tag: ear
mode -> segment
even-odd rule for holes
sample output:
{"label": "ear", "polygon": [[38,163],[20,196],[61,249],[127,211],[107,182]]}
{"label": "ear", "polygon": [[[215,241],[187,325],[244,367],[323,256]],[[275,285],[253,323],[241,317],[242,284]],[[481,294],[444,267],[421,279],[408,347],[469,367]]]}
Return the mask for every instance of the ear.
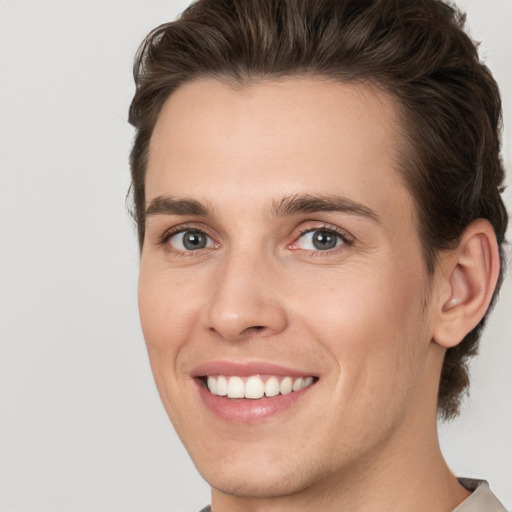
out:
{"label": "ear", "polygon": [[491,224],[485,219],[479,219],[472,222],[465,231],[457,248],[451,251],[440,261],[438,269],[440,281],[436,315],[437,319],[434,330],[433,340],[442,347],[449,348],[458,344],[480,321],[486,313],[494,292],[499,274],[500,263],[498,246],[494,230]]}

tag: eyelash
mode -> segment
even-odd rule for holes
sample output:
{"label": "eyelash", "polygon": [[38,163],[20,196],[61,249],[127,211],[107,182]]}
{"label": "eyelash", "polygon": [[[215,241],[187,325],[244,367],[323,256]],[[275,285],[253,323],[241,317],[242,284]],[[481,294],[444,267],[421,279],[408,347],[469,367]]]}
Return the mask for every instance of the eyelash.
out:
{"label": "eyelash", "polygon": [[341,246],[348,246],[352,245],[354,241],[346,232],[334,225],[328,224],[322,224],[324,225],[304,228],[299,229],[299,234],[294,240],[291,244],[295,244],[300,238],[306,234],[318,231],[337,236],[341,239],[342,243],[341,245],[334,248],[322,251],[323,250],[318,250],[314,251],[310,250],[306,252],[308,252],[315,256],[321,256],[325,253],[331,253],[335,250],[341,248]]}
{"label": "eyelash", "polygon": [[[353,240],[347,233],[336,226],[329,224],[323,224],[322,225],[298,229],[298,235],[294,237],[293,243],[287,245],[289,247],[295,243],[306,234],[318,231],[334,235],[340,238],[342,242],[341,246],[337,246],[331,249],[323,250],[308,250],[304,249],[302,250],[316,256],[322,256],[322,253],[331,253],[335,250],[340,248],[343,246],[349,246],[353,244]],[[196,231],[201,233],[213,240],[213,239],[204,229],[193,226],[180,226],[165,232],[158,241],[158,245],[166,245],[173,236],[190,231]],[[203,249],[184,251],[176,249],[172,251],[175,255],[186,257],[187,256],[192,256],[199,252],[205,250]]]}
{"label": "eyelash", "polygon": [[[172,237],[181,233],[185,233],[191,231],[201,233],[213,241],[213,238],[202,228],[191,225],[192,226],[182,226],[170,229],[163,234],[158,241],[158,245],[163,246],[167,245],[169,241]],[[204,248],[201,249],[184,251],[175,249],[169,249],[174,255],[182,257],[186,257],[193,256],[199,252],[204,251]]]}

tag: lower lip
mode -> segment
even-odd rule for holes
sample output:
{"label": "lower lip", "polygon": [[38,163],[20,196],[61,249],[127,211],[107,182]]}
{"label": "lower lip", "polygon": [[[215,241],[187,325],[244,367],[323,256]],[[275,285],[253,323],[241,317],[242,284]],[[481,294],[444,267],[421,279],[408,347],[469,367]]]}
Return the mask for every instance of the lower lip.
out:
{"label": "lower lip", "polygon": [[299,391],[293,392],[286,395],[278,395],[274,397],[263,397],[259,399],[230,399],[226,397],[221,397],[210,393],[201,379],[196,379],[200,396],[204,404],[218,417],[226,421],[235,423],[244,424],[259,423],[292,407],[297,401],[301,400],[304,396],[315,384],[313,384]]}

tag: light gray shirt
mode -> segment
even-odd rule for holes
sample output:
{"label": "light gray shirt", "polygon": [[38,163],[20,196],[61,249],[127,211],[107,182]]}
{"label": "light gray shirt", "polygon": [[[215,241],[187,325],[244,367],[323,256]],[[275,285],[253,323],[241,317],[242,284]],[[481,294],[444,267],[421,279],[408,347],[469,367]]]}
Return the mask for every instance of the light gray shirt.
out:
{"label": "light gray shirt", "polygon": [[455,512],[507,512],[503,505],[491,491],[487,482],[483,480],[479,480],[463,478],[459,478],[459,482],[467,489],[473,493],[452,511]]}
{"label": "light gray shirt", "polygon": [[[501,503],[491,491],[487,482],[483,480],[479,480],[463,478],[459,478],[459,482],[467,489],[473,493],[451,512],[507,512],[503,505]],[[203,508],[200,512],[211,512],[210,506]]]}

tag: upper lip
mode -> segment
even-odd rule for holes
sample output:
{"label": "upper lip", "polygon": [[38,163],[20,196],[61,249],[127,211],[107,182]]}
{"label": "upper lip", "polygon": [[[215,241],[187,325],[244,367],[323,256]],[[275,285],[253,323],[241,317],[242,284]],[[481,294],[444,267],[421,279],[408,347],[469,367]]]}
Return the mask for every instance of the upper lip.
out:
{"label": "upper lip", "polygon": [[244,377],[254,375],[271,375],[296,377],[315,376],[315,373],[297,368],[293,368],[266,362],[241,362],[219,361],[209,361],[194,367],[190,374],[195,378],[213,375],[236,376]]}

